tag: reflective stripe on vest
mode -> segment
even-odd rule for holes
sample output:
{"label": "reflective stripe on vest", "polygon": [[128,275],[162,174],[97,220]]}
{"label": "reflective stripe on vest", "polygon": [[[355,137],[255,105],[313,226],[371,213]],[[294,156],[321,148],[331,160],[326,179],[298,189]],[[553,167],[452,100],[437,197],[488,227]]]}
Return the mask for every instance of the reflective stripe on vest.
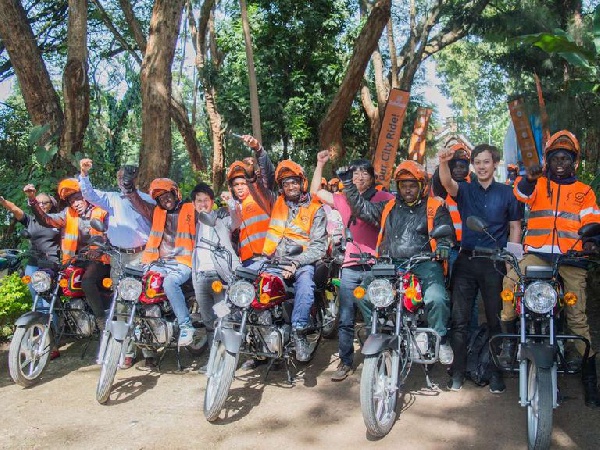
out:
{"label": "reflective stripe on vest", "polygon": [[452,197],[448,195],[446,199],[446,205],[450,213],[451,218],[454,226],[456,235],[457,243],[460,243],[462,239],[462,219],[458,210],[457,204]]}
{"label": "reflective stripe on vest", "polygon": [[[175,234],[174,249],[174,260],[191,268],[192,262],[192,255],[196,231],[195,224],[195,210],[192,203],[184,203],[178,213],[177,229]],[[156,206],[153,213],[153,217],[152,228],[141,260],[145,264],[155,261],[159,258],[159,250],[162,240],[166,221],[167,211],[157,206]]]}
{"label": "reflective stripe on vest", "polygon": [[284,237],[301,246],[305,249],[310,241],[310,230],[313,224],[314,216],[322,204],[314,196],[308,206],[300,206],[296,217],[286,226],[289,213],[289,209],[285,202],[283,195],[280,195],[274,205],[270,222],[266,237],[264,243],[263,254],[269,256],[273,255],[279,243]]}
{"label": "reflective stripe on vest", "polygon": [[[67,262],[75,256],[78,248],[79,230],[79,217],[77,213],[73,208],[69,207],[66,213],[66,221],[63,235],[61,240],[62,260],[63,264]],[[98,207],[93,207],[90,219],[97,219],[104,223],[107,212]],[[98,260],[99,261],[105,264],[110,264],[110,257],[103,253]],[[102,235],[102,233],[90,227],[90,236],[97,236]],[[98,247],[90,245],[90,249],[94,249]]]}
{"label": "reflective stripe on vest", "polygon": [[241,211],[242,223],[240,227],[240,237],[239,252],[240,260],[245,261],[256,255],[261,255],[264,245],[264,240],[266,236],[270,221],[270,217],[256,202],[250,194],[243,201],[241,205],[242,207]]}
{"label": "reflective stripe on vest", "polygon": [[[426,209],[428,233],[430,233],[433,228],[435,216],[439,207],[445,203],[439,198],[431,196],[427,198],[427,205]],[[379,247],[382,241],[386,221],[388,216],[396,203],[396,199],[392,199],[387,202],[383,209],[380,224],[381,224],[376,246],[376,256],[379,256]],[[436,248],[436,241],[431,239],[430,244],[433,252]]]}

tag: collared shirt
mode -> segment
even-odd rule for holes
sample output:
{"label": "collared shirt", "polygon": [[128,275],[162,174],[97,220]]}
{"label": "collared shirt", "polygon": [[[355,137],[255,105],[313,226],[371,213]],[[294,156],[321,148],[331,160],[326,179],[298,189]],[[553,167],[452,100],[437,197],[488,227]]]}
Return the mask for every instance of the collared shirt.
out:
{"label": "collared shirt", "polygon": [[[125,249],[129,249],[144,246],[147,242],[151,227],[151,223],[135,210],[130,200],[119,192],[105,192],[94,189],[88,177],[78,176],[83,197],[90,203],[103,209],[109,213],[109,219],[107,235],[112,245]],[[146,201],[155,204],[155,201],[148,195],[139,191],[140,196]]]}
{"label": "collared shirt", "polygon": [[[461,245],[461,249],[472,250],[476,247],[496,248],[499,246],[505,248],[510,230],[509,222],[521,220],[522,214],[519,204],[514,195],[510,186],[499,183],[494,180],[486,189],[475,179],[470,182],[458,182],[459,188],[455,198],[462,221],[462,228],[463,232]],[[497,243],[484,233],[471,230],[466,226],[466,221],[469,216],[477,216],[484,220],[488,227],[488,232],[496,239]]]}

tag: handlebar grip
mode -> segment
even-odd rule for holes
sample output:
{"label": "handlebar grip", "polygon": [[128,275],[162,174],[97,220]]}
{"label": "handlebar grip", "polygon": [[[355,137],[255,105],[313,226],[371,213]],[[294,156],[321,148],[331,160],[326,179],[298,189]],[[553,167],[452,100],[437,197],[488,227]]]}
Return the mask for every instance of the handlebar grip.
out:
{"label": "handlebar grip", "polygon": [[475,249],[473,251],[474,254],[489,255],[494,255],[498,253],[499,252],[495,249],[492,249],[484,247],[475,247]]}

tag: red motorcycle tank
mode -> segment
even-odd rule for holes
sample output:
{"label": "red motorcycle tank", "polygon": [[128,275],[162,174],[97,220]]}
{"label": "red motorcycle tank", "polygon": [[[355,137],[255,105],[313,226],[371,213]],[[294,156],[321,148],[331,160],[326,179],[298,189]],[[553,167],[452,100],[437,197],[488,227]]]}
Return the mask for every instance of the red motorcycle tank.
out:
{"label": "red motorcycle tank", "polygon": [[163,286],[164,278],[161,273],[154,271],[148,271],[142,278],[142,284],[143,288],[140,297],[140,302],[146,304],[154,304],[166,301],[167,299]]}
{"label": "red motorcycle tank", "polygon": [[412,313],[416,313],[423,304],[423,300],[421,284],[417,277],[413,274],[409,272],[405,272],[402,276],[400,282],[403,293],[402,301],[405,309]]}
{"label": "red motorcycle tank", "polygon": [[64,295],[71,298],[80,298],[86,296],[82,288],[81,282],[85,269],[80,267],[68,266],[64,271],[63,277],[60,282]]}
{"label": "red motorcycle tank", "polygon": [[264,272],[260,274],[255,282],[255,286],[257,294],[255,298],[252,302],[251,307],[255,309],[262,310],[270,308],[283,302],[287,299],[287,294],[285,284],[282,278],[276,275]]}

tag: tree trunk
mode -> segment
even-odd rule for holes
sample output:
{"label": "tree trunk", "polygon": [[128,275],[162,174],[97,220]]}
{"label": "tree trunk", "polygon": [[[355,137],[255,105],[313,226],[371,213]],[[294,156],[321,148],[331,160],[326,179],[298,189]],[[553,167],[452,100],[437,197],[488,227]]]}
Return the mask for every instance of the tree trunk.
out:
{"label": "tree trunk", "polygon": [[260,110],[259,105],[255,68],[253,58],[253,52],[251,32],[248,18],[246,2],[245,0],[240,0],[241,16],[244,35],[248,73],[250,96],[250,100],[252,124],[253,135],[258,141],[262,143],[261,130]]}
{"label": "tree trunk", "polygon": [[349,62],[347,71],[338,91],[331,103],[325,116],[320,124],[319,138],[322,149],[331,148],[333,160],[339,159],[346,153],[342,140],[342,127],[349,114],[352,103],[361,85],[363,76],[372,54],[376,48],[380,37],[390,17],[391,11],[391,0],[379,0],[374,6],[363,28],[356,41],[353,54]]}
{"label": "tree trunk", "polygon": [[90,91],[88,75],[87,48],[87,0],[69,0],[68,31],[67,43],[68,47],[67,61],[63,75],[64,114],[65,119],[60,148],[60,156],[67,161],[74,153],[83,152],[83,143],[87,127],[89,123],[90,97]]}
{"label": "tree trunk", "polygon": [[[188,117],[188,113],[186,107],[182,102],[172,97],[171,102],[171,106],[172,118],[176,125],[181,135],[194,171],[202,171],[206,170],[206,162],[197,141],[194,126]],[[119,0],[122,9],[129,28],[142,54],[145,54],[147,44],[145,36],[131,6],[129,0]]]}
{"label": "tree trunk", "polygon": [[172,149],[170,121],[171,117],[171,86],[172,76],[171,69],[183,10],[184,0],[156,0],[154,6],[150,23],[149,36],[141,70],[142,126],[142,142],[140,154],[140,184],[143,188],[147,188],[151,181],[156,178],[168,176],[172,158]]}
{"label": "tree trunk", "polygon": [[0,36],[4,44],[18,80],[27,110],[33,124],[37,126],[47,126],[48,130],[44,133],[38,142],[39,145],[49,148],[50,140],[61,135],[64,119],[59,98],[53,86],[25,12],[20,2],[16,0],[0,0]]}

